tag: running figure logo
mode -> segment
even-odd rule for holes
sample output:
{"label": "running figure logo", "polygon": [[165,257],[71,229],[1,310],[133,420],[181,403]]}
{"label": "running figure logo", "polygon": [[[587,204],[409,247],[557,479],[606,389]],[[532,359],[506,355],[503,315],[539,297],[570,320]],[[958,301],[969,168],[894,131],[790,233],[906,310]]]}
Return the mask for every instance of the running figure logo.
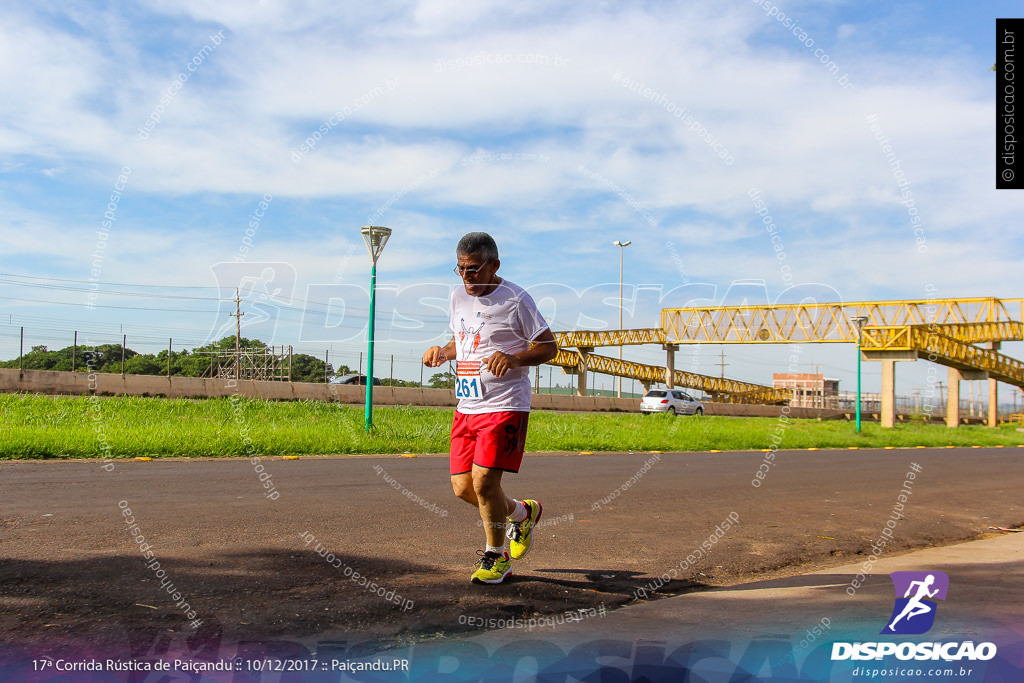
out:
{"label": "running figure logo", "polygon": [[949,584],[949,578],[945,573],[938,571],[921,572],[907,571],[891,573],[890,577],[893,582],[896,597],[893,611],[888,624],[880,633],[885,634],[915,635],[925,633],[933,627],[937,604],[932,598],[945,600]]}
{"label": "running figure logo", "polygon": [[486,323],[482,321],[479,326],[475,328],[466,326],[464,318],[460,322],[459,342],[463,352],[463,358],[468,358],[469,354],[475,351],[481,342],[481,337],[480,333]]}
{"label": "running figure logo", "polygon": [[481,341],[481,331],[486,323],[482,322],[475,328],[466,326],[464,318],[460,322],[460,330],[458,334],[458,344],[461,351],[461,360],[456,361],[456,397],[461,398],[481,399],[482,395],[482,385],[480,377],[482,360],[468,360],[470,354],[476,351]]}

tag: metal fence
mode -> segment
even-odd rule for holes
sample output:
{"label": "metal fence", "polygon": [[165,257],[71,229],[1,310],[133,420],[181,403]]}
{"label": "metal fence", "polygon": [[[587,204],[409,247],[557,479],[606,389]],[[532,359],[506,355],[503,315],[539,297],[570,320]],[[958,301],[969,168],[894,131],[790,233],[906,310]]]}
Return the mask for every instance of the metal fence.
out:
{"label": "metal fence", "polygon": [[[100,346],[116,346],[123,351],[129,348],[133,338],[125,333],[113,335],[109,332],[71,331],[60,334],[51,330],[43,332],[13,325],[0,327],[0,345],[9,351],[0,359],[6,366],[21,367],[20,362],[33,347],[45,346],[49,351],[72,348],[71,367],[58,368],[85,371],[90,361],[89,353]],[[375,355],[375,375],[384,384],[403,383],[429,387],[432,376],[455,372],[453,367],[426,368],[421,361],[423,348],[398,344],[393,350],[379,343]],[[280,357],[286,354],[294,360],[295,353],[310,356],[324,362],[324,376],[316,381],[328,382],[335,376],[346,374],[365,375],[366,353],[352,345],[324,349],[298,345],[267,347]],[[550,364],[531,369],[529,375],[534,393],[576,394],[577,378]],[[934,417],[946,414],[946,401],[940,386],[939,395],[927,397],[922,395],[896,397],[896,412],[907,415],[928,413]],[[167,345],[152,355],[166,354],[160,373],[172,376],[184,374],[175,371],[174,361],[202,346],[202,341],[189,340],[183,342],[168,338]],[[966,382],[966,388],[961,390],[961,415],[980,418],[987,415],[987,391],[973,392],[972,382]],[[587,381],[587,395],[609,397],[616,396],[616,377],[590,371]],[[825,408],[855,411],[856,393],[841,392],[835,395],[817,398],[804,407]],[[1008,387],[1000,393],[999,416],[1006,417],[1024,412],[1024,394],[1016,388]],[[862,392],[862,412],[880,412],[880,394]],[[644,388],[635,380],[623,380],[622,396],[640,400]],[[144,348],[154,348],[152,336],[137,341]],[[288,370],[274,369],[278,379],[288,380]],[[709,400],[700,391],[688,389],[688,393],[701,400]],[[125,359],[123,355],[117,361],[123,375]],[[229,351],[220,355],[225,359]]]}

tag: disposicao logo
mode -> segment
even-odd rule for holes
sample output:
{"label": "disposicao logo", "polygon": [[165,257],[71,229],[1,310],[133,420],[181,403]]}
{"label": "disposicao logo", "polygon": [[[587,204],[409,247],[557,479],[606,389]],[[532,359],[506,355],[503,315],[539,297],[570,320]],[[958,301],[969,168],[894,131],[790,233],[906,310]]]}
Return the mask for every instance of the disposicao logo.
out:
{"label": "disposicao logo", "polygon": [[923,634],[932,628],[935,619],[937,604],[934,599],[945,600],[949,585],[949,578],[945,573],[938,571],[921,572],[903,571],[889,574],[894,586],[896,600],[888,625],[879,633],[884,634],[917,635]]}
{"label": "disposicao logo", "polygon": [[[907,571],[890,573],[895,593],[895,603],[881,635],[917,635],[927,633],[934,624],[937,607],[936,599],[945,601],[949,585],[949,578],[945,573],[938,571],[915,572]],[[898,660],[938,661],[986,661],[996,656],[997,649],[994,643],[986,642],[976,644],[972,641],[949,642],[834,642],[831,657],[832,661],[849,660],[879,660],[894,655]]]}

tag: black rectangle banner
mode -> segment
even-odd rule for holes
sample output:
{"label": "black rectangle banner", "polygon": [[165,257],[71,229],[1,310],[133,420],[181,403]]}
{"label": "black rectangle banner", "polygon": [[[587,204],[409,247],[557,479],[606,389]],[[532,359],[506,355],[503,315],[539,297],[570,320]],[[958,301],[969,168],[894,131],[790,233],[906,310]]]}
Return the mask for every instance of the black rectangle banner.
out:
{"label": "black rectangle banner", "polygon": [[[1024,128],[1018,128],[1018,121],[1024,122],[1024,116],[1018,116],[1015,100],[1016,72],[1018,61],[1015,50],[1018,42],[1024,43],[1024,18],[996,18],[996,27],[996,189],[1024,189]],[[1020,113],[1024,113],[1023,105]]]}

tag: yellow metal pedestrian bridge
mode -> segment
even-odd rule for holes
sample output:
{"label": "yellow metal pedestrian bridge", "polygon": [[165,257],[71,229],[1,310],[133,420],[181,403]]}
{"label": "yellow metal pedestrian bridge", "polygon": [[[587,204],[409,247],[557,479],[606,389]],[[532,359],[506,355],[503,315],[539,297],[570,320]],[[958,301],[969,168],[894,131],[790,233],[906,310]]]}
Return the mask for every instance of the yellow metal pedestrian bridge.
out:
{"label": "yellow metal pedestrian bridge", "polygon": [[[588,371],[701,389],[721,400],[737,402],[776,403],[789,397],[789,392],[755,384],[679,371],[672,367],[673,351],[681,344],[856,343],[859,337],[864,359],[886,361],[883,365],[883,395],[892,380],[892,363],[898,360],[929,360],[967,375],[950,376],[951,380],[982,377],[1024,388],[1024,363],[999,352],[1000,342],[1024,340],[1024,300],[981,297],[807,304],[663,308],[660,328],[601,331],[578,331],[554,333],[562,351],[551,363],[576,372]],[[594,347],[659,343],[670,355],[665,368],[593,355]],[[672,383],[667,382],[667,368],[673,368]]]}

